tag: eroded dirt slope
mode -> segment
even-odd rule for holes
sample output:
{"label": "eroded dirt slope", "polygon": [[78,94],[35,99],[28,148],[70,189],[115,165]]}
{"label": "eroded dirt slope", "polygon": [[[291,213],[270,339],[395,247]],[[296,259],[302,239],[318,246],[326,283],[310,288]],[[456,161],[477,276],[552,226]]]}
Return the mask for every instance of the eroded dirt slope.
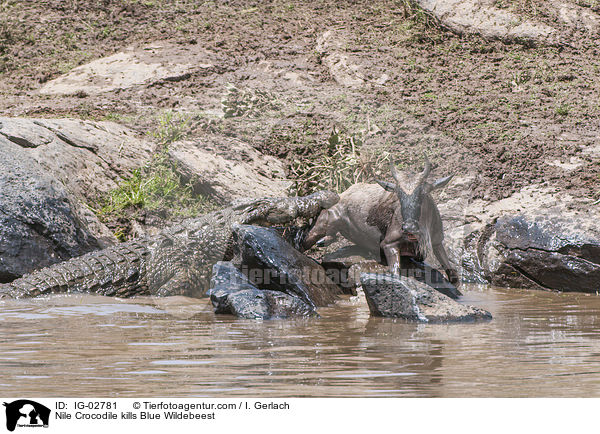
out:
{"label": "eroded dirt slope", "polygon": [[[206,137],[217,144],[223,135],[237,138],[262,151],[285,159],[290,167],[324,153],[333,127],[362,137],[368,147],[384,147],[406,166],[419,163],[425,150],[438,165],[437,173],[470,172],[479,176],[472,196],[492,200],[502,198],[530,183],[547,183],[581,198],[595,197],[600,189],[600,61],[597,37],[583,29],[566,33],[564,21],[557,24],[552,11],[537,2],[497,1],[493,6],[555,27],[569,36],[568,44],[531,46],[484,39],[475,35],[460,36],[438,27],[404,1],[217,2],[175,1],[4,1],[0,13],[0,110],[4,116],[66,116],[117,120],[143,132],[152,128],[155,114],[166,109],[183,111],[191,117],[188,136]],[[39,88],[77,66],[133,47],[140,50],[156,41],[166,41],[175,48],[173,58],[199,47],[209,53],[211,67],[198,66],[172,80],[161,79],[97,94],[78,92],[68,95],[39,94]],[[246,98],[246,108],[225,118],[223,102],[236,98],[232,85]],[[577,2],[591,16],[599,15],[596,3]]]}

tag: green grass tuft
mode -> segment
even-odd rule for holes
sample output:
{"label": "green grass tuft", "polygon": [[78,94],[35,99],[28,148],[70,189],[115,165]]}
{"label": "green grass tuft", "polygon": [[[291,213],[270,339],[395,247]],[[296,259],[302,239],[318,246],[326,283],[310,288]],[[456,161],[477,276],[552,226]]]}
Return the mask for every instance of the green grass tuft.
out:
{"label": "green grass tuft", "polygon": [[166,154],[157,154],[147,166],[134,171],[131,177],[122,181],[118,188],[110,192],[100,214],[105,217],[112,216],[118,217],[126,210],[162,210],[170,217],[191,217],[214,209],[216,205],[210,200],[202,196],[195,195],[191,185],[183,182],[172,162],[168,160]]}
{"label": "green grass tuft", "polygon": [[102,205],[98,213],[102,221],[116,226],[115,235],[118,239],[124,241],[127,237],[127,230],[119,222],[123,219],[127,221],[141,217],[147,211],[155,211],[165,220],[184,217],[192,217],[215,210],[218,205],[209,198],[195,193],[192,187],[192,182],[185,182],[179,174],[175,163],[169,159],[168,150],[171,143],[184,138],[189,127],[189,118],[169,111],[163,114],[159,119],[159,126],[149,134],[158,141],[158,151],[149,163],[142,167],[133,171],[132,175],[124,180],[102,200]]}
{"label": "green grass tuft", "polygon": [[157,141],[162,151],[167,148],[171,144],[185,137],[190,125],[190,118],[183,114],[170,111],[166,111],[159,117],[158,121],[159,125],[155,130],[147,133]]}
{"label": "green grass tuft", "polygon": [[570,108],[568,104],[564,103],[555,107],[555,113],[560,116],[564,116],[563,117],[568,115],[570,111]]}

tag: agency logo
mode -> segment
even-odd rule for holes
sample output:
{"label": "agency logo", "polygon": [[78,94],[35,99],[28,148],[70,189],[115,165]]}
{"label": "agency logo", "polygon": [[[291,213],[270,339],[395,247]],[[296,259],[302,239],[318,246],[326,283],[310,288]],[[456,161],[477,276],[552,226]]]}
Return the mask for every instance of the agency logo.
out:
{"label": "agency logo", "polygon": [[16,427],[25,427],[29,428],[36,427],[48,427],[51,410],[45,406],[34,401],[24,399],[2,404],[6,407],[6,426],[9,431],[14,431]]}

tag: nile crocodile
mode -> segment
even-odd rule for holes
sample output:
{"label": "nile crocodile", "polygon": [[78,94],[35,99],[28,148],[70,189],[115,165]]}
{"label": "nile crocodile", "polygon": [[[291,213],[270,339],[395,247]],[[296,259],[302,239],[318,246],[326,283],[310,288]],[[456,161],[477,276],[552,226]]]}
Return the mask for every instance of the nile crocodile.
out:
{"label": "nile crocodile", "polygon": [[318,216],[321,211],[334,205],[339,199],[338,194],[328,191],[321,191],[305,197],[277,198],[266,198],[243,202],[196,218],[190,218],[163,231],[155,237],[148,237],[123,243],[38,270],[6,284],[0,284],[0,298],[24,298],[53,293],[90,292],[108,296],[127,297],[138,295],[182,295],[200,298],[208,288],[213,265],[231,254],[232,226],[236,224],[251,224],[266,225],[291,223],[297,219],[310,219]]}

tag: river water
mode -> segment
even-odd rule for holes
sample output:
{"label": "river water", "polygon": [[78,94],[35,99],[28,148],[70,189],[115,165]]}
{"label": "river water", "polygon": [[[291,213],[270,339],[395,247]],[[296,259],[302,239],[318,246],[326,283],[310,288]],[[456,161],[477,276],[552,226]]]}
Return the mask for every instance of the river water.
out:
{"label": "river water", "polygon": [[494,320],[484,323],[441,325],[414,324],[392,319],[371,318],[362,296],[345,298],[333,306],[320,309],[321,319],[259,321],[243,320],[213,314],[208,301],[176,297],[160,299],[144,298],[125,300],[87,295],[54,296],[42,299],[0,302],[0,395],[27,397],[158,397],[499,397],[600,397],[600,295],[562,294],[474,286],[465,288],[462,302],[482,307],[492,312]]}

